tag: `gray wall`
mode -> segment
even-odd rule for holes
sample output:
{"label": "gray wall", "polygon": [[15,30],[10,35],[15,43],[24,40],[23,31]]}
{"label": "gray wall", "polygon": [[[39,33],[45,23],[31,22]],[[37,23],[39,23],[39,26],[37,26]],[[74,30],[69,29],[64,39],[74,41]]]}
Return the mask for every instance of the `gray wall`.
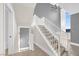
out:
{"label": "gray wall", "polygon": [[40,18],[45,17],[50,21],[59,27],[60,27],[60,12],[59,14],[60,9],[58,8],[56,9],[51,7],[55,7],[54,6],[48,3],[37,3],[35,8],[34,13],[35,14],[40,17]]}
{"label": "gray wall", "polygon": [[71,15],[71,41],[75,43],[78,43],[79,45],[79,13]]}

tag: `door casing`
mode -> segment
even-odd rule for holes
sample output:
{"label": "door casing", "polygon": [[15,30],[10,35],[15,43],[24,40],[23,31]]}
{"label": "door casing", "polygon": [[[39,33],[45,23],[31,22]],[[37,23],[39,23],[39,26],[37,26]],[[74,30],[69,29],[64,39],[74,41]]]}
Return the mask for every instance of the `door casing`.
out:
{"label": "door casing", "polygon": [[[20,52],[26,50],[30,50],[31,44],[30,45],[31,40],[30,37],[31,31],[30,27],[31,28],[30,26],[18,26],[18,39],[19,37],[18,42],[18,51]],[[21,48],[20,47],[20,28],[28,28],[29,30],[29,47]]]}

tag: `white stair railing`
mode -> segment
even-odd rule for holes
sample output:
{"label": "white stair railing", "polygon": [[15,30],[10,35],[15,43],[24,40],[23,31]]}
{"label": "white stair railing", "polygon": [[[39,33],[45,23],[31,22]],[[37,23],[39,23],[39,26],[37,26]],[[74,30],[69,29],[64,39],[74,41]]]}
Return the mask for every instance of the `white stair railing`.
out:
{"label": "white stair railing", "polygon": [[62,45],[66,50],[67,51],[69,52],[70,50],[70,40],[68,39],[68,35],[66,34],[67,33],[62,30],[60,29],[62,28],[60,28],[53,23],[47,19],[45,17],[45,22],[44,22],[46,27],[51,30],[48,30],[58,39],[59,45],[59,55],[60,53],[60,45]]}

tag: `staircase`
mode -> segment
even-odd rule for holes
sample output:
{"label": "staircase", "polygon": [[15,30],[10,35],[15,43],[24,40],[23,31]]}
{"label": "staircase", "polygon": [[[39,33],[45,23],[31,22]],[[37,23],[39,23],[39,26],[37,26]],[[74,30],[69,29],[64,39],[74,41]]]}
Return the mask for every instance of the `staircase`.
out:
{"label": "staircase", "polygon": [[59,28],[54,24],[49,21],[45,18],[44,20],[42,19],[41,21],[40,17],[38,20],[38,16],[37,18],[34,19],[36,19],[36,23],[35,27],[38,28],[39,32],[40,31],[42,38],[43,36],[45,40],[46,38],[46,42],[47,41],[49,42],[47,43],[49,47],[50,45],[50,48],[53,52],[55,55],[62,56],[67,56],[71,55],[70,51],[71,53],[70,49],[71,50],[70,46],[70,42],[67,37],[67,34]]}
{"label": "staircase", "polygon": [[[48,40],[49,41],[51,46],[53,47],[51,48],[55,48],[54,49],[58,54],[59,52],[59,50],[58,52],[59,48],[59,44],[58,46],[59,43],[57,39],[51,34],[53,33],[49,33],[51,32],[47,30],[44,25],[38,25],[38,26],[42,32]],[[64,48],[61,44],[60,46],[60,54],[61,56],[66,55],[67,56],[68,55],[68,51],[66,51],[65,46]]]}

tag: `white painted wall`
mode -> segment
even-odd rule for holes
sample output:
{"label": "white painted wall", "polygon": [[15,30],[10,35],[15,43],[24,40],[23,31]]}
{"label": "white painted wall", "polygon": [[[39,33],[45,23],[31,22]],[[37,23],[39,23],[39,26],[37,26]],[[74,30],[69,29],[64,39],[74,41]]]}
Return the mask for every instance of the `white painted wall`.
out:
{"label": "white painted wall", "polygon": [[0,55],[3,55],[4,53],[4,26],[3,23],[4,25],[3,21],[4,23],[3,16],[3,5],[4,4],[0,3]]}

